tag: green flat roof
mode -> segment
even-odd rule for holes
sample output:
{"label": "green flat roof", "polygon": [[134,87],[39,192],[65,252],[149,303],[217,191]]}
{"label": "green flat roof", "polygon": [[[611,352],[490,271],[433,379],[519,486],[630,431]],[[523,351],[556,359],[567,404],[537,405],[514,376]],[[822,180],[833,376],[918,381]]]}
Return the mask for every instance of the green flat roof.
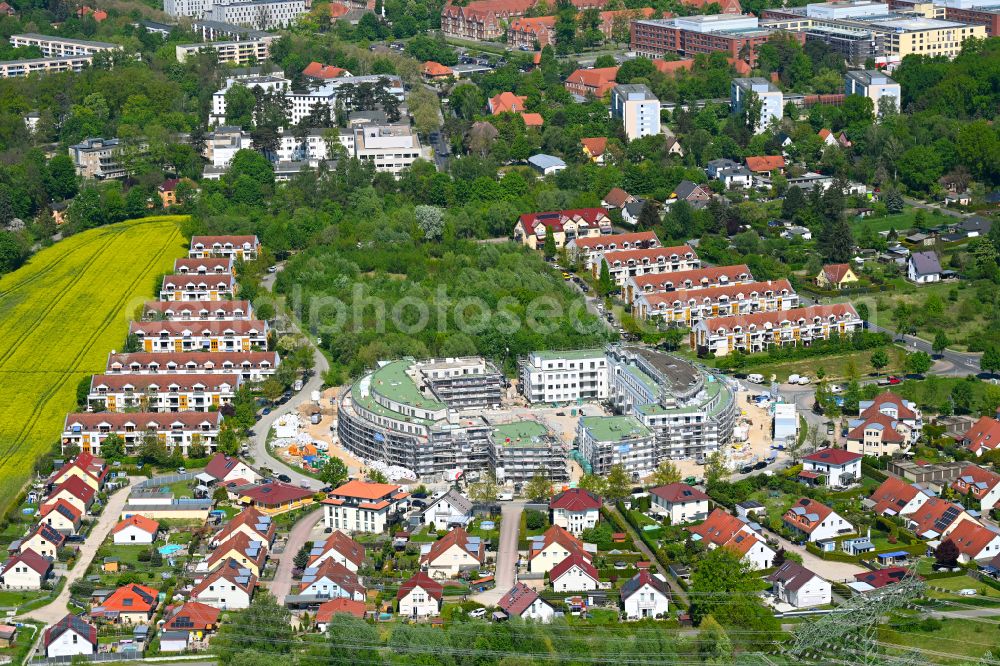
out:
{"label": "green flat roof", "polygon": [[371,389],[395,401],[428,410],[434,410],[447,409],[445,404],[422,395],[413,380],[406,372],[414,362],[409,359],[402,359],[390,363],[375,371],[372,376]]}
{"label": "green flat roof", "polygon": [[539,351],[534,352],[535,355],[544,360],[551,360],[564,358],[573,360],[590,358],[599,356],[603,357],[605,353],[603,349],[585,349],[581,350],[577,350],[557,351],[553,350]]}
{"label": "green flat roof", "polygon": [[537,421],[526,420],[493,426],[494,437],[496,441],[506,446],[522,446],[534,444],[533,439],[549,436],[549,431],[545,426]]}
{"label": "green flat roof", "polygon": [[606,417],[592,416],[582,418],[583,426],[589,431],[592,437],[598,441],[619,441],[624,439],[649,436],[652,431],[633,416],[614,416]]}

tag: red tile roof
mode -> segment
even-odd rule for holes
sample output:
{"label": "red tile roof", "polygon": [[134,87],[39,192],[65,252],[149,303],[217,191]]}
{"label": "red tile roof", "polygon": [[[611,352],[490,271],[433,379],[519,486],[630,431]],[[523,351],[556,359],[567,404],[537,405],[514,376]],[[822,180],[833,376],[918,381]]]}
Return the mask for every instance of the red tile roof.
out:
{"label": "red tile roof", "polygon": [[[260,333],[266,331],[266,323],[260,320],[241,320],[194,322],[196,321],[164,321],[152,323],[148,322],[131,322],[130,332],[141,336],[159,336],[164,334],[172,336],[183,335],[206,335],[210,336],[231,335],[242,335]],[[196,279],[203,276],[190,276]]]}
{"label": "red tile roof", "polygon": [[768,325],[776,327],[787,321],[795,324],[800,318],[810,325],[815,317],[825,322],[832,316],[838,321],[847,320],[857,320],[858,316],[853,306],[849,302],[840,304],[807,306],[784,311],[762,312],[713,318],[705,321],[706,326],[711,333],[723,329],[732,330],[738,327],[748,328],[752,326],[763,328]]}
{"label": "red tile roof", "polygon": [[67,473],[74,469],[78,469],[84,472],[91,477],[102,484],[110,470],[103,459],[95,457],[93,454],[83,451],[76,456],[73,460],[66,463],[50,477],[52,483],[59,483]]}
{"label": "red tile roof", "polygon": [[519,112],[524,111],[527,99],[527,96],[520,96],[508,91],[500,93],[489,99],[489,107],[493,115],[509,112]]}
{"label": "red tile roof", "polygon": [[116,534],[130,526],[134,526],[140,530],[149,534],[155,535],[159,529],[159,523],[142,515],[136,514],[121,521],[113,528],[112,533]]}
{"label": "red tile roof", "polygon": [[967,442],[967,446],[971,452],[977,452],[982,449],[993,450],[1000,446],[1000,421],[990,417],[983,416],[964,434],[963,441]]}
{"label": "red tile roof", "polygon": [[37,523],[20,542],[22,549],[27,550],[31,549],[24,549],[24,545],[36,536],[40,536],[42,539],[51,543],[57,548],[61,547],[66,542],[66,536],[49,525],[45,523]]}
{"label": "red tile roof", "polygon": [[962,521],[946,538],[954,543],[962,554],[974,559],[983,552],[984,548],[1000,536],[997,532],[971,521]]}
{"label": "red tile roof", "polygon": [[532,559],[552,544],[556,543],[560,545],[571,554],[580,554],[588,560],[592,559],[592,555],[584,549],[583,542],[563,528],[559,526],[553,525],[547,529],[543,536],[540,547],[529,554],[529,559]]}
{"label": "red tile roof", "polygon": [[640,590],[646,585],[649,585],[666,597],[671,597],[669,587],[666,582],[651,574],[647,568],[641,568],[641,570],[621,587],[620,594],[622,601],[624,601]]}
{"label": "red tile roof", "polygon": [[877,589],[898,582],[904,578],[908,572],[908,569],[904,567],[889,567],[875,571],[865,572],[859,573],[854,576],[857,581],[866,583]]}
{"label": "red tile roof", "polygon": [[481,563],[485,560],[485,546],[482,540],[470,542],[470,536],[463,528],[459,527],[452,530],[432,544],[428,552],[420,557],[422,563],[432,564],[454,546],[458,546],[462,550],[477,560]]}
{"label": "red tile roof", "polygon": [[639,294],[651,305],[658,305],[662,303],[670,305],[676,302],[687,304],[691,301],[697,303],[717,303],[723,298],[748,297],[766,292],[779,293],[785,291],[790,294],[794,293],[794,289],[787,279],[766,282],[734,283],[708,288],[679,289],[674,291]]}
{"label": "red tile roof", "polygon": [[207,235],[203,236],[192,236],[189,247],[194,248],[198,243],[209,249],[217,243],[223,246],[228,243],[234,246],[241,246],[245,243],[249,243],[253,248],[260,244],[256,235],[218,235],[214,236]]}
{"label": "red tile roof", "polygon": [[233,558],[228,558],[225,562],[195,585],[191,592],[191,597],[196,598],[208,590],[209,586],[220,580],[224,580],[230,584],[235,586],[252,596],[254,590],[257,584],[257,576]]}
{"label": "red tile roof", "polygon": [[623,265],[630,261],[638,263],[646,261],[652,264],[660,260],[669,261],[673,254],[680,258],[690,254],[692,259],[699,258],[694,249],[687,245],[679,246],[617,250],[603,252],[604,259],[612,264],[619,262]]}
{"label": "red tile roof", "polygon": [[599,247],[605,248],[614,243],[618,248],[627,243],[631,245],[654,243],[659,244],[659,240],[654,231],[645,231],[643,232],[632,232],[620,234],[614,234],[592,237],[578,238],[574,240],[574,245],[578,248],[595,249]]}
{"label": "red tile roof", "polygon": [[585,89],[599,97],[603,95],[615,85],[615,81],[618,71],[618,66],[602,68],[590,69],[579,69],[570,74],[565,83],[568,89]]}
{"label": "red tile roof", "polygon": [[853,462],[862,458],[861,454],[850,452],[843,449],[831,448],[827,447],[802,458],[805,460],[813,462],[839,466]]}
{"label": "red tile roof", "polygon": [[561,231],[566,223],[571,221],[584,222],[591,226],[602,224],[611,224],[607,209],[602,208],[584,208],[580,209],[571,209],[556,211],[549,211],[523,214],[518,218],[527,233],[535,232],[539,236],[544,235],[544,227],[550,227],[555,231]]}
{"label": "red tile roof", "polygon": [[[916,511],[907,516],[915,525],[913,532],[919,536],[929,532],[934,532],[941,536],[965,511],[958,505],[937,497],[932,497]],[[945,517],[946,513],[949,517]]]}
{"label": "red tile roof", "polygon": [[49,494],[48,498],[53,498],[65,491],[89,505],[95,499],[96,491],[78,476],[70,476],[60,484]]}
{"label": "red tile roof", "polygon": [[727,283],[739,280],[741,274],[746,275],[752,280],[752,275],[747,265],[739,263],[739,265],[704,267],[704,268],[660,274],[649,274],[631,277],[637,288],[641,290],[651,286],[654,290],[665,289],[667,285],[678,288],[689,282],[693,285],[700,285],[704,280],[710,284],[718,282],[720,278],[726,278]]}
{"label": "red tile roof", "polygon": [[922,491],[897,477],[888,477],[875,491],[869,498],[875,504],[874,509],[877,514],[882,515],[889,509],[898,515],[904,506],[915,498]]}
{"label": "red tile roof", "polygon": [[1000,482],[1000,475],[976,465],[971,464],[962,469],[960,476],[952,482],[952,488],[958,492],[964,494],[971,492],[978,500],[994,489]]}
{"label": "red tile roof", "polygon": [[417,587],[419,587],[423,590],[431,597],[439,601],[443,598],[443,586],[438,582],[434,580],[424,571],[420,571],[413,576],[401,585],[397,593],[397,600],[401,600]]}
{"label": "red tile roof", "polygon": [[199,388],[209,390],[219,390],[225,385],[231,388],[238,387],[240,380],[239,374],[177,374],[165,373],[153,375],[120,375],[98,374],[93,377],[91,387],[96,392],[97,387],[104,387],[111,391],[116,392],[128,387],[136,391],[144,391],[152,387],[157,387],[164,390],[174,386],[181,391],[190,391]]}
{"label": "red tile roof", "polygon": [[242,497],[247,497],[259,506],[276,507],[295,501],[300,501],[313,496],[314,491],[297,487],[292,485],[280,482],[270,482],[240,492]]}
{"label": "red tile roof", "polygon": [[596,582],[599,582],[599,573],[589,560],[577,553],[569,555],[551,569],[549,573],[549,579],[554,582],[567,572],[574,566],[579,567],[583,573],[591,578]]}
{"label": "red tile roof", "polygon": [[549,509],[562,509],[574,512],[578,511],[599,510],[602,504],[601,500],[595,493],[579,488],[573,488],[560,493],[551,499],[549,503]]}
{"label": "red tile roof", "polygon": [[581,143],[583,146],[592,157],[599,157],[605,153],[608,139],[605,137],[592,137],[590,138],[581,138]]}
{"label": "red tile roof", "polygon": [[651,62],[657,70],[664,74],[672,75],[680,71],[690,71],[694,63],[694,59],[685,59],[670,61],[655,59]]}
{"label": "red tile roof", "polygon": [[93,646],[97,646],[97,631],[96,627],[90,624],[80,617],[70,613],[53,625],[47,628],[44,635],[43,644],[46,647],[61,636],[67,631],[73,631],[78,634],[85,640]]}
{"label": "red tile roof", "polygon": [[520,114],[526,127],[540,127],[544,125],[544,120],[541,114],[524,112]]}
{"label": "red tile roof", "polygon": [[514,617],[520,617],[539,597],[536,591],[526,585],[522,582],[519,582],[497,602],[497,606],[509,616]]}
{"label": "red tile roof", "polygon": [[393,484],[388,484],[374,483],[358,480],[352,480],[335,489],[329,494],[332,496],[368,500],[375,500],[390,496],[398,491],[400,486]]}
{"label": "red tile roof", "polygon": [[118,588],[102,602],[100,607],[104,612],[147,613],[151,612],[157,606],[158,593],[156,589],[142,585],[133,583]]}
{"label": "red tile roof", "polygon": [[840,283],[851,269],[850,265],[845,263],[841,263],[839,264],[830,264],[823,266],[823,272],[827,280],[835,284],[840,284]]}
{"label": "red tile roof", "polygon": [[[802,498],[784,514],[783,521],[806,533],[810,534],[829,516],[833,513],[832,509],[821,503],[809,498]],[[796,512],[797,508],[800,512]]]}
{"label": "red tile roof", "polygon": [[454,73],[453,69],[440,63],[432,61],[425,62],[422,70],[424,75],[432,77],[444,77],[453,75]]}
{"label": "red tile roof", "polygon": [[[233,559],[230,553],[234,552],[238,553],[256,566],[258,571],[263,567],[267,552],[266,544],[249,536],[244,532],[237,532],[224,542],[219,543],[217,547],[212,551],[207,561],[208,566],[211,570],[218,563],[228,559]],[[244,565],[237,562],[240,567]]]}
{"label": "red tile roof", "polygon": [[51,561],[29,548],[9,558],[3,565],[2,570],[5,572],[9,571],[15,565],[20,563],[25,565],[42,576],[44,578],[51,570],[53,565]]}
{"label": "red tile roof", "polygon": [[333,551],[339,554],[348,561],[359,567],[363,562],[365,555],[364,547],[339,530],[334,530],[321,546],[321,554],[313,558],[309,564],[318,559],[323,555]]}
{"label": "red tile roof", "polygon": [[196,601],[188,601],[177,607],[170,610],[166,614],[167,619],[163,627],[163,631],[209,631],[218,625],[218,620],[221,610]]}
{"label": "red tile roof", "polygon": [[768,173],[775,170],[783,169],[785,166],[785,160],[783,156],[752,156],[746,158],[746,166],[750,171],[758,173]]}
{"label": "red tile roof", "polygon": [[912,420],[916,418],[916,414],[907,405],[908,403],[900,396],[890,391],[887,391],[878,395],[873,399],[872,404],[859,414],[859,418],[865,418],[871,415],[878,413],[883,409],[894,405],[898,418],[902,420]]}
{"label": "red tile roof", "polygon": [[747,525],[737,518],[716,507],[702,524],[683,528],[693,534],[697,534],[705,541],[719,547],[726,547],[744,556],[760,540]]}
{"label": "red tile roof", "polygon": [[340,613],[348,614],[358,618],[364,618],[366,610],[365,603],[351,599],[341,597],[327,601],[320,605],[316,612],[315,619],[316,623],[329,623],[333,616]]}
{"label": "red tile roof", "polygon": [[225,479],[242,461],[238,458],[234,456],[229,456],[222,453],[216,453],[205,467],[203,472],[209,475],[220,481]]}
{"label": "red tile roof", "polygon": [[707,494],[687,484],[679,482],[656,487],[649,490],[650,493],[670,503],[678,503],[696,501],[707,501],[709,498]]}
{"label": "red tile roof", "polygon": [[727,14],[742,14],[742,8],[739,0],[683,0],[683,4],[693,7],[704,9],[713,3],[718,3],[722,9],[722,13]]}
{"label": "red tile roof", "polygon": [[[213,543],[220,544],[228,540],[241,526],[246,525],[255,534],[259,535],[261,541],[268,545],[273,542],[276,531],[276,526],[273,520],[267,520],[263,513],[254,507],[250,506],[244,509],[227,522],[212,539]],[[262,532],[260,528],[266,524],[266,529]]]}
{"label": "red tile roof", "polygon": [[61,513],[75,522],[79,522],[82,518],[82,512],[73,505],[64,499],[60,498],[54,502],[49,502],[42,504],[39,510],[39,515],[44,518],[53,511]]}
{"label": "red tile roof", "polygon": [[303,71],[303,75],[314,78],[323,79],[331,79],[340,77],[348,73],[347,70],[337,67],[320,63],[316,61],[312,61]]}
{"label": "red tile roof", "polygon": [[621,208],[631,202],[637,200],[633,196],[623,189],[614,186],[603,198],[603,201],[607,203],[610,206],[616,208]]}
{"label": "red tile roof", "polygon": [[[174,265],[174,273],[176,274],[184,272],[183,268],[192,273],[197,273],[200,269],[208,272],[205,274],[223,274],[232,272],[235,260],[231,257],[219,257],[191,258],[183,257],[175,260]],[[169,181],[165,181],[164,186],[167,183],[179,182],[176,178]],[[155,301],[166,305],[170,305],[170,303]],[[210,303],[210,305],[215,305],[215,303]]]}

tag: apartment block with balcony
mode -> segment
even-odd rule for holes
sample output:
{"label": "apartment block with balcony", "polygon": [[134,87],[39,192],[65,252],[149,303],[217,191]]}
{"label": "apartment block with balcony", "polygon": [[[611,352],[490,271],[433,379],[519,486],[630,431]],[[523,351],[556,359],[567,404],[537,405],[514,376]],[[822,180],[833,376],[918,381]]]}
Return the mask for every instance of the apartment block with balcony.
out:
{"label": "apartment block with balcony", "polygon": [[261,381],[274,374],[280,362],[277,352],[269,351],[230,352],[222,351],[213,352],[207,351],[179,352],[158,352],[110,353],[105,372],[109,374],[233,374],[238,373],[244,381]]}
{"label": "apartment block with balcony", "polygon": [[746,264],[739,265],[705,267],[693,270],[669,273],[649,274],[628,278],[623,289],[624,300],[634,304],[636,299],[643,294],[726,286],[739,283],[749,283],[755,280]]}
{"label": "apartment block with balcony", "polygon": [[193,236],[190,241],[188,258],[206,258],[210,257],[223,258],[231,257],[243,261],[251,261],[257,258],[260,251],[260,244],[256,235],[234,235],[230,236]]}
{"label": "apartment block with balcony", "polygon": [[620,84],[613,87],[611,91],[611,116],[623,123],[626,137],[631,140],[660,134],[660,102],[648,87],[642,84]]}
{"label": "apartment block with balcony", "polygon": [[194,375],[116,375],[98,374],[92,378],[88,401],[89,411],[127,412],[136,410],[151,412],[209,412],[231,403],[236,391],[242,382],[238,374]]}
{"label": "apartment block with balcony", "polygon": [[13,78],[24,77],[37,74],[47,74],[67,72],[79,73],[92,63],[93,55],[78,55],[61,57],[28,59],[7,61],[0,61],[0,78]]}
{"label": "apartment block with balcony", "polygon": [[633,302],[633,315],[640,319],[660,320],[668,324],[691,327],[707,318],[789,310],[799,307],[799,297],[787,279],[774,281],[742,283],[710,288],[699,288],[656,293],[640,293]]}
{"label": "apartment block with balcony", "polygon": [[161,301],[169,301],[173,302],[214,301],[228,300],[234,297],[236,288],[236,282],[234,276],[230,273],[216,274],[195,274],[185,273],[165,276],[163,279],[159,297]]}
{"label": "apartment block with balcony", "polygon": [[679,246],[642,249],[604,251],[594,254],[592,266],[593,277],[598,278],[603,270],[602,264],[606,264],[612,281],[620,287],[624,287],[628,279],[646,275],[683,272],[695,270],[701,267],[700,259],[694,249],[687,245]]}
{"label": "apartment block with balcony", "polygon": [[780,122],[783,114],[784,100],[782,91],[765,78],[758,77],[750,78],[736,78],[731,81],[731,107],[734,113],[742,113],[745,106],[750,98],[755,95],[762,105],[759,117],[755,121],[755,134],[763,133],[773,122]]}
{"label": "apartment block with balcony", "polygon": [[78,175],[90,179],[122,179],[128,174],[120,157],[125,146],[119,139],[89,138],[78,144],[70,146],[68,150],[69,154],[72,159]]}
{"label": "apartment block with balcony", "polygon": [[268,35],[259,38],[235,41],[223,41],[179,44],[175,46],[175,55],[179,63],[183,63],[198,53],[211,50],[215,52],[218,63],[229,63],[242,66],[267,60],[270,56],[270,48],[272,44],[278,37],[277,35]]}
{"label": "apartment block with balcony", "polygon": [[744,353],[763,352],[775,345],[786,346],[807,345],[816,340],[827,339],[834,335],[849,336],[863,327],[863,322],[851,304],[817,305],[782,311],[720,317],[702,320],[692,329],[691,342],[700,355],[723,356],[738,350]]}
{"label": "apartment block with balcony", "polygon": [[876,113],[880,113],[881,100],[886,99],[898,113],[901,101],[901,86],[882,71],[875,70],[848,71],[845,78],[845,95],[860,95],[871,99],[873,103],[873,108]]}
{"label": "apartment block with balcony", "polygon": [[534,351],[520,362],[520,389],[529,403],[566,403],[602,400],[607,397],[608,384],[607,373],[607,360],[603,349],[563,351]]}
{"label": "apartment block with balcony", "polygon": [[45,58],[56,58],[86,55],[92,56],[96,53],[123,50],[122,45],[113,43],[75,39],[31,33],[11,34],[10,43],[14,48],[37,46]]}
{"label": "apartment block with balcony", "polygon": [[111,435],[116,435],[124,441],[126,453],[135,456],[147,435],[154,435],[171,453],[177,446],[186,457],[192,444],[199,443],[208,451],[214,451],[221,424],[221,413],[217,412],[182,412],[174,414],[152,413],[134,413],[86,412],[68,414],[65,420],[61,443],[63,452],[69,447],[74,447],[78,450],[100,456],[102,443]]}
{"label": "apartment block with balcony", "polygon": [[136,336],[139,344],[145,352],[171,352],[175,353],[196,351],[215,352],[246,352],[267,349],[268,326],[264,320],[237,320],[236,321],[204,322],[170,321],[130,322],[129,334]]}
{"label": "apartment block with balcony", "polygon": [[500,424],[493,424],[490,436],[490,462],[499,483],[527,483],[537,472],[543,472],[552,482],[560,482],[569,480],[568,455],[568,446],[543,424],[537,421],[526,420]]}

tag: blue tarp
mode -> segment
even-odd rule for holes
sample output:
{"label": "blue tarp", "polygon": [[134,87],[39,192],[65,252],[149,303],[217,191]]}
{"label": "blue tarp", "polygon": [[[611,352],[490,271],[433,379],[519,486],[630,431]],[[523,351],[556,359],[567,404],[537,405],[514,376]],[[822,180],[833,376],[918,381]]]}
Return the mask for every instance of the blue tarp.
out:
{"label": "blue tarp", "polygon": [[909,557],[910,554],[906,551],[896,551],[888,553],[883,553],[878,555],[878,559],[894,559],[902,557],[904,558]]}

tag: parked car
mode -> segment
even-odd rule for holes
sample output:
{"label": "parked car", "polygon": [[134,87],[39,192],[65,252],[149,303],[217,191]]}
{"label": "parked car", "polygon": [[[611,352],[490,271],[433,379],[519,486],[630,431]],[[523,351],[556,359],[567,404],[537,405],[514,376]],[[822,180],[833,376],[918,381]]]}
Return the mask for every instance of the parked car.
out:
{"label": "parked car", "polygon": [[895,376],[890,376],[887,378],[889,385],[896,385],[900,384],[902,381],[901,377]]}
{"label": "parked car", "polygon": [[486,614],[486,608],[476,608],[469,612],[468,615],[471,618],[477,618],[475,619],[483,618]]}
{"label": "parked car", "polygon": [[278,474],[276,477],[278,480],[284,483],[291,483],[292,479],[288,475],[284,474]]}

